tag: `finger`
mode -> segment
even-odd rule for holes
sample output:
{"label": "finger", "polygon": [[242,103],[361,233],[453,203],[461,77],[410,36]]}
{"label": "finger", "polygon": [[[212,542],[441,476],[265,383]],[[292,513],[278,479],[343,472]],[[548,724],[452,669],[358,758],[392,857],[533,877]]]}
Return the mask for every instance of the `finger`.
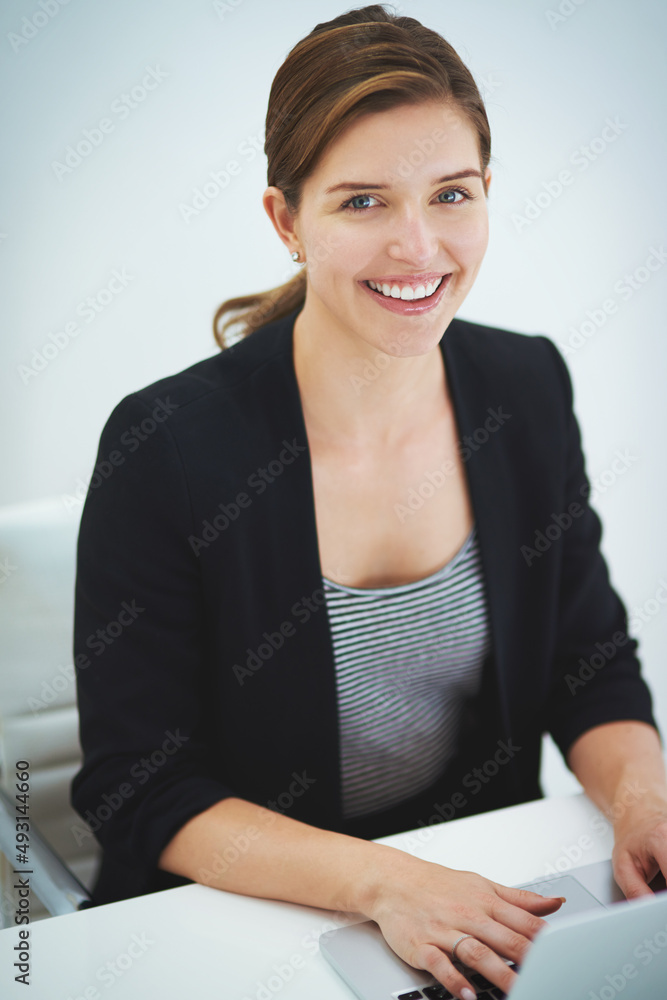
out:
{"label": "finger", "polygon": [[663,891],[667,886],[667,849],[656,852],[655,856],[657,863],[657,869],[655,873],[651,875],[649,882],[656,882],[653,886],[653,891]]}
{"label": "finger", "polygon": [[617,861],[614,866],[614,876],[617,883],[628,900],[654,894],[648,885],[645,873],[637,866],[630,856],[625,856]]}
{"label": "finger", "polygon": [[547,926],[547,922],[539,917],[501,899],[495,899],[491,907],[490,915],[495,923],[485,926],[482,938],[489,943],[504,956],[520,964],[537,934]]}
{"label": "finger", "polygon": [[486,979],[506,993],[510,991],[517,979],[516,974],[492,947],[475,936],[463,938],[457,946],[456,951],[456,960],[468,968],[482,974]]}
{"label": "finger", "polygon": [[665,886],[665,882],[667,878],[667,844],[661,842],[652,853],[652,859],[653,863],[648,871],[644,870],[645,881],[650,885],[655,879],[657,884],[654,886],[654,890],[661,891]]}
{"label": "finger", "polygon": [[497,895],[507,902],[537,915],[554,913],[565,901],[565,897],[547,897],[529,890],[512,888],[494,882]]}
{"label": "finger", "polygon": [[474,986],[452,963],[439,947],[429,944],[420,949],[419,967],[423,967],[427,971],[451,993],[462,1000],[470,1000],[475,997],[477,992]]}

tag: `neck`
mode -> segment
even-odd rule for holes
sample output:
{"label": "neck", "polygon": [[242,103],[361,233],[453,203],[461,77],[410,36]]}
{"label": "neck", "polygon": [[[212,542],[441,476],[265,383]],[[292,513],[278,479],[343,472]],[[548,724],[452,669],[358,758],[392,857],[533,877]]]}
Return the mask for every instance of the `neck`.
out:
{"label": "neck", "polygon": [[311,320],[304,307],[295,319],[293,339],[293,359],[304,414],[311,442],[319,439],[326,444],[375,448],[399,446],[432,421],[434,411],[441,412],[449,400],[443,358],[439,343],[421,355],[398,356],[368,343],[343,327],[333,328],[325,323]]}

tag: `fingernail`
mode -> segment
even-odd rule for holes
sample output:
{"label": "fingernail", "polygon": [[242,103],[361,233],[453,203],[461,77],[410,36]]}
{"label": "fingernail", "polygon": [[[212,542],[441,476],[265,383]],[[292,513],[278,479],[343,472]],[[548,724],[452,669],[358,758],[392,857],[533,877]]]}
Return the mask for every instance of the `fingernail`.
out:
{"label": "fingernail", "polygon": [[476,994],[469,988],[466,987],[462,989],[461,996],[462,1000],[476,1000]]}

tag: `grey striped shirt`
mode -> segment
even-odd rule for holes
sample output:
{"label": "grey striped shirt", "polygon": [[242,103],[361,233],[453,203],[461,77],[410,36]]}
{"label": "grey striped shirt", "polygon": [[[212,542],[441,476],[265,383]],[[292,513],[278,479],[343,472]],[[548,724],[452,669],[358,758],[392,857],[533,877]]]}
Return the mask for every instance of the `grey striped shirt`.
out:
{"label": "grey striped shirt", "polygon": [[475,525],[460,551],[443,567],[424,579],[398,586],[375,588],[353,588],[322,578],[332,632],[339,708],[344,817],[350,818],[373,813],[397,804],[429,787],[456,751],[461,702],[477,693],[481,680],[482,664],[490,648],[490,632]]}

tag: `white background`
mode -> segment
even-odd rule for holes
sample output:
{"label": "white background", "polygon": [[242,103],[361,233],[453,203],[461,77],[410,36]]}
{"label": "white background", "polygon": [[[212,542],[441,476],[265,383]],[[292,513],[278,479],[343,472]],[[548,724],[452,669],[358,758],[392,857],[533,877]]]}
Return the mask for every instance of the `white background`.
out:
{"label": "white background", "polygon": [[[274,74],[292,46],[316,24],[353,7],[334,0],[229,0],[225,3],[185,0],[42,0],[3,3],[0,13],[4,153],[0,205],[0,265],[5,285],[0,388],[1,504],[12,505],[58,495],[75,519],[94,464],[100,431],[113,406],[127,393],[218,351],[210,329],[214,310],[227,297],[277,286],[295,270],[261,206],[267,160],[241,154],[242,143],[261,147],[268,94]],[[590,478],[604,482],[593,503],[605,525],[602,545],[615,586],[626,603],[663,728],[667,729],[667,602],[667,552],[665,520],[665,267],[639,272],[631,296],[626,281],[667,238],[666,189],[664,182],[667,6],[655,0],[466,0],[403,0],[393,8],[417,18],[451,42],[474,73],[487,102],[493,141],[490,248],[475,287],[460,312],[461,317],[528,333],[544,333],[564,348],[572,377]],[[181,207],[232,159],[243,169],[199,214],[185,221]],[[105,117],[114,127],[77,166],[58,175],[54,165]],[[132,277],[125,288],[89,323],[77,310],[87,297],[102,294],[115,270]],[[141,82],[149,67],[164,79],[121,118],[116,101]],[[549,756],[547,790],[566,790],[569,775]],[[575,179],[548,203],[547,188],[565,168]],[[597,141],[609,118],[619,123],[620,133],[602,152]],[[598,328],[591,319],[610,298],[617,309]],[[610,472],[617,450],[633,457],[621,476]],[[526,225],[517,222],[539,195],[539,215]],[[580,147],[589,147],[596,158],[582,170]],[[589,337],[574,334],[589,319]],[[77,336],[61,334],[74,321]]]}

